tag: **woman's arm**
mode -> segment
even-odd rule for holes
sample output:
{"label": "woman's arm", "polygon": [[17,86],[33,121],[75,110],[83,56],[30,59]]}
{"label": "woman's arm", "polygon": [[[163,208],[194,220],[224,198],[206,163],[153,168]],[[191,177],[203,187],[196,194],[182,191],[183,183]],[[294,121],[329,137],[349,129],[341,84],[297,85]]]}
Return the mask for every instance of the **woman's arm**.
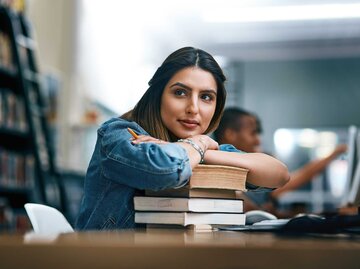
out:
{"label": "woman's arm", "polygon": [[[274,188],[280,187],[289,181],[289,175],[287,167],[280,161],[266,154],[260,153],[246,153],[240,154],[237,152],[218,151],[218,143],[206,135],[198,135],[190,138],[192,140],[198,145],[203,147],[205,153],[204,160],[205,164],[212,164],[232,166],[249,169],[249,173],[247,179],[248,182],[255,185],[263,187]],[[190,145],[182,143],[182,146],[187,150],[192,168],[198,164],[200,158],[199,154]]]}
{"label": "woman's arm", "polygon": [[[218,150],[219,146],[217,142],[206,135],[198,135],[187,138],[192,141],[194,143],[199,147],[201,148],[204,153],[208,150]],[[198,165],[201,159],[201,156],[199,151],[194,148],[191,144],[182,142],[176,142],[179,144],[187,151],[192,169]]]}
{"label": "woman's arm", "polygon": [[234,152],[229,152],[214,150],[207,150],[205,154],[205,164],[212,164],[225,165],[239,167],[249,169],[249,172],[247,180],[250,183],[259,186],[271,188],[275,188],[280,187],[287,183],[289,179],[289,175],[287,167],[283,163],[276,159],[266,154],[260,153],[247,153],[241,154]]}
{"label": "woman's arm", "polygon": [[[275,188],[283,186],[289,179],[289,174],[286,166],[278,160],[268,155],[261,153],[248,153],[240,154],[237,152],[227,152],[218,150],[218,143],[206,135],[197,135],[189,138],[205,152],[204,161],[207,164],[212,164],[232,166],[249,169],[249,173],[247,179],[249,183],[262,187]],[[200,158],[199,152],[190,144],[182,142],[176,142],[180,145],[187,151],[191,167],[192,168],[199,164]],[[148,142],[159,144],[168,143],[148,136],[141,136],[133,143]]]}
{"label": "woman's arm", "polygon": [[[205,152],[209,149],[217,150],[219,146],[217,142],[205,135],[195,135],[184,140],[190,140],[198,147],[204,152]],[[187,153],[191,167],[192,169],[198,165],[201,159],[200,152],[190,143],[183,142],[177,141],[179,142],[174,142],[185,149]],[[132,142],[133,144],[148,143],[152,143],[161,145],[164,144],[169,144],[170,142],[165,141],[146,135],[139,135],[137,139],[133,139]]]}
{"label": "woman's arm", "polygon": [[[95,154],[90,164],[93,170],[99,169],[104,177],[115,182],[138,189],[145,189],[158,190],[166,188],[173,188],[186,184],[191,174],[191,168],[187,153],[181,146],[174,143],[169,143],[153,138],[154,143],[141,143],[142,139],[147,141],[146,133],[142,128],[135,123],[115,118],[103,124],[98,131],[98,139],[95,151],[99,154]],[[133,139],[127,128],[133,129],[138,135],[139,139]],[[157,142],[165,145],[155,145],[156,140]]]}

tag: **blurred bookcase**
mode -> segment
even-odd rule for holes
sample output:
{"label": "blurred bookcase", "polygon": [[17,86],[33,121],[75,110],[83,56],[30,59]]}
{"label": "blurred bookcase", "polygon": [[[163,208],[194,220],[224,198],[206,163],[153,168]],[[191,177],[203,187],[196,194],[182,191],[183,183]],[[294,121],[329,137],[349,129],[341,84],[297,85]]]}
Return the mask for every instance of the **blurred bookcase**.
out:
{"label": "blurred bookcase", "polygon": [[31,37],[31,26],[21,12],[17,12],[5,6],[0,4],[0,230],[16,231],[29,229],[29,224],[22,205],[27,202],[33,202],[49,204],[58,208],[66,215],[67,209],[64,187],[59,173],[56,168],[53,143],[48,120],[48,107],[43,96],[41,80],[42,76],[38,71],[35,56],[36,43]]}

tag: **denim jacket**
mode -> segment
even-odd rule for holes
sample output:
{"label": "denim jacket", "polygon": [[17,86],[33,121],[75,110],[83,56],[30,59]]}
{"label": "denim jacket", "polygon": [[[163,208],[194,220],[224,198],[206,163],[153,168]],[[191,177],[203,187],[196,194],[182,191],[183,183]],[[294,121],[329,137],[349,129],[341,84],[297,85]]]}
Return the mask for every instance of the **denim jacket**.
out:
{"label": "denim jacket", "polygon": [[[139,134],[148,135],[146,131],[136,123],[119,118],[113,118],[102,125],[98,130],[98,136],[94,151],[86,175],[84,186],[84,195],[81,203],[80,210],[75,226],[79,230],[95,230],[129,228],[135,228],[133,198],[136,192],[147,189],[156,190],[181,187],[187,183],[192,172],[186,149],[175,143],[161,144],[147,143],[131,144],[131,136],[127,129],[129,127]],[[239,151],[230,145],[221,145],[219,150],[232,151]],[[254,188],[249,183],[247,187]]]}

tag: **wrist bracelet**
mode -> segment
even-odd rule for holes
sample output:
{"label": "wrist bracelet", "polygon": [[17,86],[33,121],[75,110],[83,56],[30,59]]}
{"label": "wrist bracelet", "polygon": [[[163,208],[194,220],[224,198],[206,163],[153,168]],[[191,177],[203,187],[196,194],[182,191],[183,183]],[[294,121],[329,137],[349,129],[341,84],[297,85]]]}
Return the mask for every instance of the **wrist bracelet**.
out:
{"label": "wrist bracelet", "polygon": [[199,153],[201,158],[199,163],[202,164],[204,161],[204,150],[197,144],[192,141],[193,140],[187,139],[180,139],[176,142],[183,142],[189,144]]}

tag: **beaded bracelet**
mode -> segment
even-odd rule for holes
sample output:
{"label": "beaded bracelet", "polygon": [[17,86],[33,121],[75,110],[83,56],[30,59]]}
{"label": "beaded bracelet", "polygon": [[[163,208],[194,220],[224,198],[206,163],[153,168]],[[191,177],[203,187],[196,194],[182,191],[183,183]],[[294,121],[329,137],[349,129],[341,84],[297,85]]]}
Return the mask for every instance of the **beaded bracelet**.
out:
{"label": "beaded bracelet", "polygon": [[197,144],[192,141],[193,140],[187,139],[179,139],[178,142],[183,142],[189,144],[199,153],[201,158],[199,163],[202,164],[204,161],[204,150]]}

